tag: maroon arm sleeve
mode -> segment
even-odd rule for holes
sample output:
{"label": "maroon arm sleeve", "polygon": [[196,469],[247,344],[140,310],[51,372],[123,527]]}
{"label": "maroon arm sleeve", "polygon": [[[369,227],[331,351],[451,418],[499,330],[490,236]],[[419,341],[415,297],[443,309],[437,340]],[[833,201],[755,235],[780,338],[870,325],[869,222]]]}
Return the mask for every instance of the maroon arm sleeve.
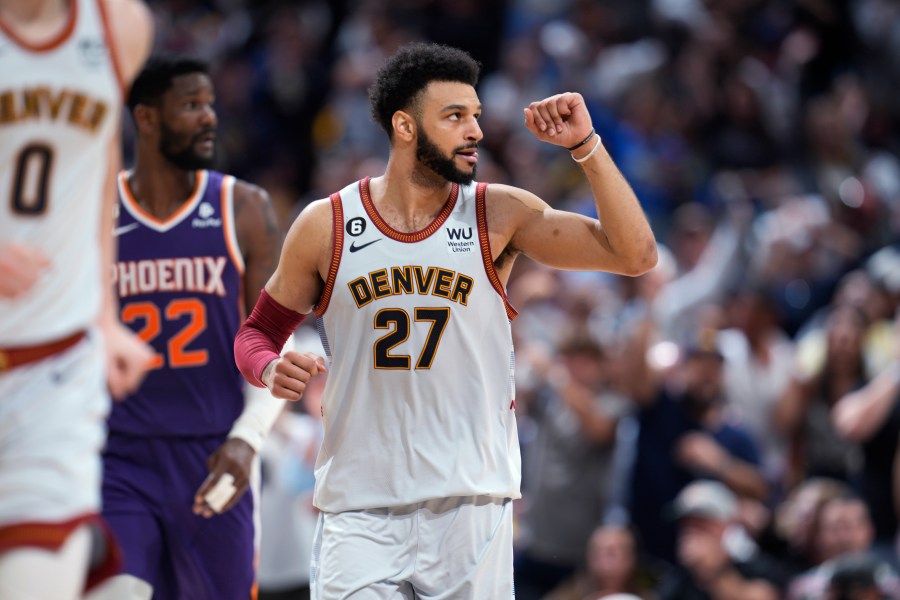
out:
{"label": "maroon arm sleeve", "polygon": [[279,358],[281,350],[289,337],[302,322],[305,316],[278,303],[263,289],[256,304],[249,317],[240,327],[235,337],[234,346],[235,361],[240,371],[247,381],[257,387],[266,387],[261,379],[263,370],[274,359]]}

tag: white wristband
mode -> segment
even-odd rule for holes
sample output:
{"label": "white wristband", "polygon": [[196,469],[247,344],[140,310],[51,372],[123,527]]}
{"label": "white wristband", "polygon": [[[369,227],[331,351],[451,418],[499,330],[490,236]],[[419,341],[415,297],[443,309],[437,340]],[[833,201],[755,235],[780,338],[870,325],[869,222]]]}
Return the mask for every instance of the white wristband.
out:
{"label": "white wristband", "polygon": [[577,163],[582,163],[586,161],[597,151],[601,144],[601,139],[599,134],[596,134],[597,139],[592,149],[588,154],[580,158],[576,158],[573,154],[572,156],[573,160]]}
{"label": "white wristband", "polygon": [[[241,414],[234,423],[227,438],[238,438],[244,441],[253,448],[258,455],[265,439],[284,407],[285,400],[273,397],[268,386],[264,388],[247,387],[245,393],[245,407]],[[290,335],[281,351],[282,357],[286,351],[294,349],[295,345],[294,333]],[[272,366],[273,360],[267,367]]]}
{"label": "white wristband", "polygon": [[233,425],[227,438],[238,438],[243,440],[255,450],[258,455],[265,439],[282,410],[285,404],[285,400],[273,397],[268,389],[248,388],[245,397],[245,408]]}

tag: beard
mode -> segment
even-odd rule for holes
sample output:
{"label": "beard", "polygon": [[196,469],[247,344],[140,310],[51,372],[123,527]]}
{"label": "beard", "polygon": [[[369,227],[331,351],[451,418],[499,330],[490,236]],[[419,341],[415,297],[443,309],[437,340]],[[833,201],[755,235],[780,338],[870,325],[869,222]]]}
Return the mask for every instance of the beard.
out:
{"label": "beard", "polygon": [[454,162],[454,158],[457,150],[474,147],[474,145],[466,146],[455,149],[448,159],[443,155],[440,150],[430,139],[419,123],[418,128],[419,134],[416,147],[416,157],[419,162],[441,177],[452,183],[467,185],[474,181],[477,167],[473,167],[470,173],[465,172],[457,168]]}
{"label": "beard", "polygon": [[180,136],[161,123],[161,131],[159,149],[162,155],[171,163],[177,167],[184,170],[210,169],[214,164],[215,158],[214,154],[210,156],[204,156],[195,152],[194,147],[200,137],[215,130],[206,129],[192,137],[187,144],[183,146],[179,143],[184,136]]}

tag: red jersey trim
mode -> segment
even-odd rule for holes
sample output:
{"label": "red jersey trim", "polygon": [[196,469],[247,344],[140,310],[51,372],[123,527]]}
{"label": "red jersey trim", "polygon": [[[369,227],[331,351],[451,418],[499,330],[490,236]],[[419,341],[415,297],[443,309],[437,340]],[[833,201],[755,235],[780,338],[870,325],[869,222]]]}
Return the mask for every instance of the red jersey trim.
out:
{"label": "red jersey trim", "polygon": [[31,43],[23,39],[19,36],[4,22],[0,19],[0,29],[17,45],[23,49],[30,52],[45,52],[55,49],[65,42],[70,37],[74,30],[77,22],[78,12],[78,0],[72,0],[69,4],[70,9],[69,14],[68,21],[62,31],[48,41],[37,44]]}
{"label": "red jersey trim", "polygon": [[83,524],[98,518],[94,513],[79,516],[66,521],[50,523],[46,522],[32,522],[18,523],[0,527],[0,553],[16,548],[27,547],[36,547],[55,551],[59,549],[73,531]]}
{"label": "red jersey trim", "polygon": [[342,204],[340,193],[333,193],[330,198],[332,207],[333,219],[333,241],[332,258],[327,277],[319,302],[314,309],[314,313],[317,317],[321,317],[327,309],[334,287],[338,270],[341,260],[344,241],[343,231],[344,225],[344,220]]}
{"label": "red jersey trim", "polygon": [[106,541],[107,552],[100,563],[93,566],[87,577],[85,584],[85,592],[122,571],[123,559],[121,549],[106,522],[98,514],[92,513],[79,516],[67,521],[55,523],[31,522],[21,523],[0,527],[0,553],[16,548],[35,547],[55,551],[59,550],[71,534],[80,526],[91,523],[98,527]]}
{"label": "red jersey trim", "polygon": [[410,233],[401,232],[393,228],[384,221],[378,212],[371,198],[369,187],[370,176],[359,181],[359,190],[364,208],[370,219],[381,232],[389,238],[404,243],[413,243],[421,241],[437,232],[450,216],[458,198],[459,185],[453,182],[448,198],[440,212],[431,224],[419,231]]}
{"label": "red jersey trim", "polygon": [[503,285],[494,267],[494,263],[489,239],[487,222],[485,200],[487,183],[478,183],[476,190],[476,213],[480,243],[482,254],[482,258],[486,273],[492,285],[500,296],[504,303],[507,315],[510,320],[514,320],[518,314],[516,310],[509,302]]}

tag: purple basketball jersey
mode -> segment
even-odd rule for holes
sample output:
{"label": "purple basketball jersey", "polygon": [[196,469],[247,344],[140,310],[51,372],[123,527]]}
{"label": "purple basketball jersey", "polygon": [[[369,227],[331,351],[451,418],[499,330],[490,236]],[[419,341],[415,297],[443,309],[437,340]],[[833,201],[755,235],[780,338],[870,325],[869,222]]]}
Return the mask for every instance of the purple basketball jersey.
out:
{"label": "purple basketball jersey", "polygon": [[233,360],[233,341],[242,317],[242,260],[235,237],[232,206],[234,178],[211,171],[198,171],[195,191],[181,209],[163,222],[141,209],[129,191],[124,172],[119,178],[118,260],[113,281],[119,299],[121,319],[155,349],[154,366],[136,393],[114,406],[109,423],[111,431],[134,435],[161,436],[201,436],[227,433],[243,407],[243,381]]}

